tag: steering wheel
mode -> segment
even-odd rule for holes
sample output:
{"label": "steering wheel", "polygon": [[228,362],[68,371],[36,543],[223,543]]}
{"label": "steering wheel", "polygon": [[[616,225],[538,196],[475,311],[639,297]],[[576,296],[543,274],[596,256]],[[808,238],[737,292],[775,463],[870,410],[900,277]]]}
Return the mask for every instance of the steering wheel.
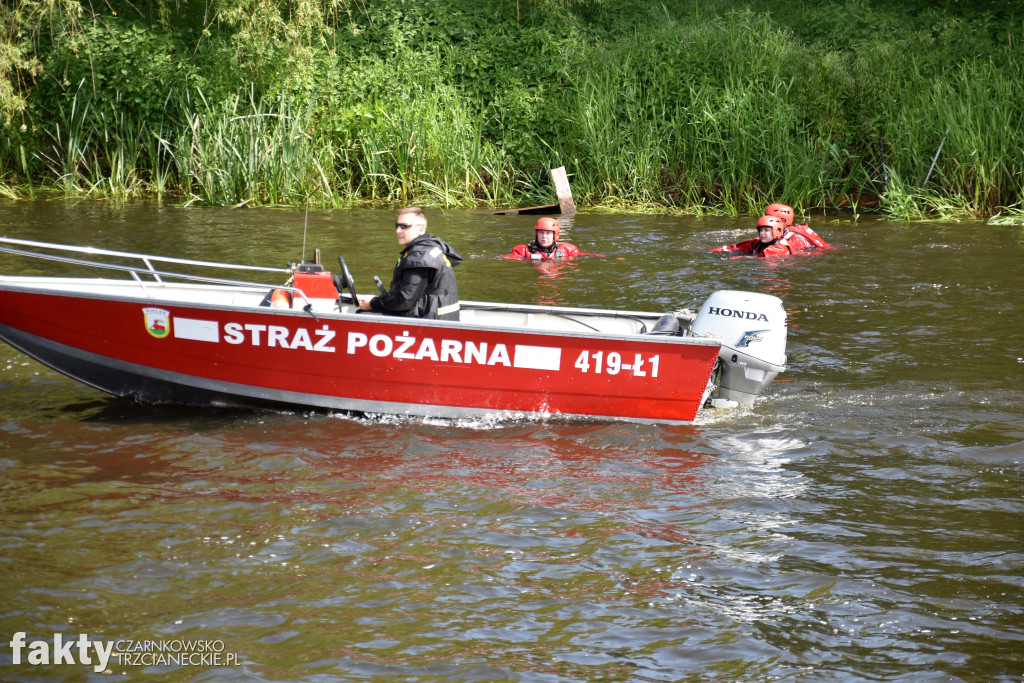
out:
{"label": "steering wheel", "polygon": [[358,308],[359,302],[352,276],[343,258],[339,255],[338,259],[340,270],[340,277],[341,283],[348,291],[352,299],[353,304]]}

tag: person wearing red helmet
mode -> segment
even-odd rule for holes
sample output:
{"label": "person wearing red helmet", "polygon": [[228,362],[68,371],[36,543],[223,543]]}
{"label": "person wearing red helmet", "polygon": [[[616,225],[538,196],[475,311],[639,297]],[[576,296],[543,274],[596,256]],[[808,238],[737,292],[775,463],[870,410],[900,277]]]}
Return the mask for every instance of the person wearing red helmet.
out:
{"label": "person wearing red helmet", "polygon": [[535,240],[529,244],[521,244],[514,247],[511,252],[502,257],[508,259],[544,260],[553,259],[571,259],[580,255],[580,250],[574,245],[564,242],[559,242],[560,228],[556,219],[549,217],[541,217],[535,225]]}
{"label": "person wearing red helmet", "polygon": [[824,240],[806,224],[793,225],[794,211],[789,205],[776,203],[768,206],[765,211],[765,215],[778,217],[785,222],[786,228],[782,241],[792,251],[819,249],[828,249],[832,246]]}
{"label": "person wearing red helmet", "polygon": [[794,210],[788,205],[777,203],[773,203],[765,209],[764,215],[777,217],[784,221],[785,227],[789,227],[793,224],[794,214]]}
{"label": "person wearing red helmet", "polygon": [[746,240],[735,244],[712,249],[711,253],[732,252],[744,252],[760,257],[783,257],[799,251],[831,248],[830,244],[825,241],[806,224],[793,225],[794,210],[787,205],[775,203],[766,208],[765,215],[759,218],[757,223],[758,237]]}
{"label": "person wearing red helmet", "polygon": [[759,218],[756,225],[758,237],[751,248],[751,252],[754,256],[765,257],[780,255],[786,255],[779,249],[786,227],[784,219],[774,216],[765,215]]}
{"label": "person wearing red helmet", "polygon": [[790,253],[785,248],[778,245],[785,231],[785,225],[784,220],[777,217],[764,215],[758,219],[756,226],[758,236],[735,244],[719,247],[711,250],[712,253],[731,252],[743,252],[762,257],[782,255]]}

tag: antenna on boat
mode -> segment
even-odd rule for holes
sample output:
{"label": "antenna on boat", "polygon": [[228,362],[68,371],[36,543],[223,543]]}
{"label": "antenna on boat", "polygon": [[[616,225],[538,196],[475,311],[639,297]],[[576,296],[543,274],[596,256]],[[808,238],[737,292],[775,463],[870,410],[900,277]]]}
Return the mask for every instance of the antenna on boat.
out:
{"label": "antenna on boat", "polygon": [[305,212],[303,234],[302,248],[301,255],[301,262],[305,263],[305,258],[306,240],[308,229],[308,216],[309,196],[307,195],[305,203]]}

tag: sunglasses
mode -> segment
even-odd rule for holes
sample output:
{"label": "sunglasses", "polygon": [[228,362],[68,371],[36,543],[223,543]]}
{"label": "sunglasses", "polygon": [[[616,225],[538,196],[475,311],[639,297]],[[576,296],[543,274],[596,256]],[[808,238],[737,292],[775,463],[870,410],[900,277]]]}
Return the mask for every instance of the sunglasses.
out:
{"label": "sunglasses", "polygon": [[396,223],[396,229],[404,231],[411,229],[417,226],[413,225],[415,224]]}

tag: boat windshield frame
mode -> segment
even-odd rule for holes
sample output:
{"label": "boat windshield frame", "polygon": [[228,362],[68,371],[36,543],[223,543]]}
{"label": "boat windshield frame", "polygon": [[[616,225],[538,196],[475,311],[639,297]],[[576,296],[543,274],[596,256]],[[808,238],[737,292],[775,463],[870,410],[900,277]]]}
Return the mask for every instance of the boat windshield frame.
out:
{"label": "boat windshield frame", "polygon": [[[249,272],[277,273],[291,276],[296,267],[283,268],[265,267],[178,258],[52,243],[5,237],[0,237],[0,252],[43,260],[128,273],[145,292],[148,284],[166,285],[164,278],[211,284],[251,287],[264,287],[286,290],[298,295],[308,304],[311,304],[303,291],[291,286],[190,274],[154,268],[154,263],[166,263]],[[2,244],[9,244],[77,253],[90,256],[106,256],[140,260],[145,266],[137,266],[63,256],[2,246]],[[146,282],[140,275],[152,276],[153,282]]]}

